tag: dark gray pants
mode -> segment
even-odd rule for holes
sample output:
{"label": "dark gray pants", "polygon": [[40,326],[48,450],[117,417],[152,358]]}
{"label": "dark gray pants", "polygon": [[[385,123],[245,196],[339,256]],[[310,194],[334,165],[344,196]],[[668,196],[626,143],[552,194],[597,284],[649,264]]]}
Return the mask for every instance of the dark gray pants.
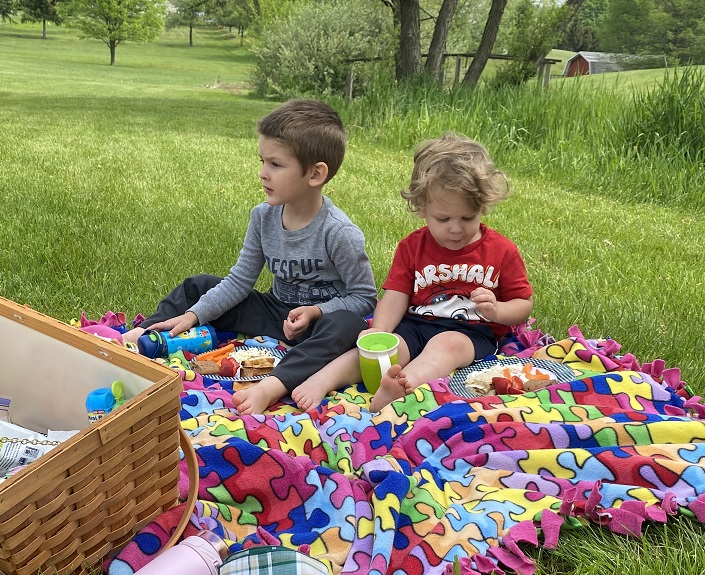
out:
{"label": "dark gray pants", "polygon": [[[271,373],[281,380],[289,392],[338,356],[354,347],[360,331],[367,328],[366,319],[355,313],[344,309],[324,314],[296,341],[288,340],[283,333],[283,323],[291,310],[299,306],[282,303],[273,294],[253,291],[242,302],[219,317],[208,323],[217,330],[240,332],[253,336],[265,335],[282,340],[293,346]],[[197,302],[203,294],[223,280],[217,276],[203,274],[187,278],[159,303],[156,311],[141,323],[140,327],[147,328],[154,324],[180,315]]]}

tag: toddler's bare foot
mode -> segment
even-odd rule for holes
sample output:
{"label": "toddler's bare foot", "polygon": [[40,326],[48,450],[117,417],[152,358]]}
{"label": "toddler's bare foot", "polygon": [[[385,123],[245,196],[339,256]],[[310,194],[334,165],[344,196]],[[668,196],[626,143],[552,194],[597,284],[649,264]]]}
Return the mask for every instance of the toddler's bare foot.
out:
{"label": "toddler's bare foot", "polygon": [[122,335],[123,344],[127,343],[131,343],[136,345],[139,337],[145,333],[146,329],[139,327],[135,327]]}
{"label": "toddler's bare foot", "polygon": [[326,390],[312,381],[306,381],[295,388],[291,394],[291,396],[301,410],[305,411],[319,406],[326,394]]}
{"label": "toddler's bare foot", "polygon": [[405,387],[407,383],[406,375],[401,370],[401,366],[393,364],[383,376],[380,383],[380,387],[373,397],[370,406],[370,411],[375,412],[379,411],[389,403],[406,395],[406,391]]}
{"label": "toddler's bare foot", "polygon": [[239,414],[244,415],[261,414],[271,405],[287,394],[287,390],[281,381],[273,375],[266,378],[249,388],[243,390],[237,391],[233,394],[233,402]]}

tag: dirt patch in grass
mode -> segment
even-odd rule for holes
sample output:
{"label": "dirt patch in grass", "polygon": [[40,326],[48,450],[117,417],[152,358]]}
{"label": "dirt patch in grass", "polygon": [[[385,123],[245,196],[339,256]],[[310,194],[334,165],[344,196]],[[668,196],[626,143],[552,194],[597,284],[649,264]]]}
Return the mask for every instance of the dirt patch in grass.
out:
{"label": "dirt patch in grass", "polygon": [[218,89],[226,91],[233,94],[243,94],[251,92],[253,88],[252,84],[246,82],[238,83],[230,83],[221,81],[218,76],[213,81],[206,85],[206,88],[211,89]]}

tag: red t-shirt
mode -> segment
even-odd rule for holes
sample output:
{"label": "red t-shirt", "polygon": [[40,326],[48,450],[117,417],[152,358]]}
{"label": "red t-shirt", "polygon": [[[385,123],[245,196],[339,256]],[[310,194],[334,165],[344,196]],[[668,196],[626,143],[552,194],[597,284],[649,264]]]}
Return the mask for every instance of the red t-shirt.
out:
{"label": "red t-shirt", "polygon": [[509,327],[486,321],[476,313],[470,294],[478,287],[484,287],[493,291],[498,301],[507,301],[518,298],[527,299],[534,293],[528,279],[525,265],[515,244],[499,233],[481,223],[481,238],[460,250],[450,250],[437,243],[426,226],[413,232],[399,243],[383,289],[402,292],[410,296],[408,313],[421,315],[431,320],[438,317],[452,318],[471,323],[484,323],[490,326],[498,340],[507,333]]}

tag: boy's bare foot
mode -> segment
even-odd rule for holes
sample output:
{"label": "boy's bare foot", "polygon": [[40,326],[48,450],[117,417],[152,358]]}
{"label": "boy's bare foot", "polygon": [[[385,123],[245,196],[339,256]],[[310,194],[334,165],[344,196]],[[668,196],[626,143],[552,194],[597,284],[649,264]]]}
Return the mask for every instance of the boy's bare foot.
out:
{"label": "boy's bare foot", "polygon": [[326,395],[326,390],[312,381],[307,380],[292,391],[291,396],[301,410],[305,411],[319,406],[321,402]]}
{"label": "boy's bare foot", "polygon": [[145,333],[146,329],[139,327],[135,327],[122,335],[123,344],[127,343],[131,343],[136,345],[139,337]]}
{"label": "boy's bare foot", "polygon": [[373,397],[370,406],[370,411],[375,412],[379,411],[388,404],[393,401],[402,397],[407,393],[405,388],[407,381],[405,374],[403,374],[399,365],[392,365],[389,369],[383,376],[380,383],[380,387]]}
{"label": "boy's bare foot", "polygon": [[282,382],[277,377],[271,376],[263,379],[259,382],[251,387],[243,390],[236,391],[233,395],[233,402],[239,414],[244,415],[261,414],[270,406],[287,394],[287,390]]}

